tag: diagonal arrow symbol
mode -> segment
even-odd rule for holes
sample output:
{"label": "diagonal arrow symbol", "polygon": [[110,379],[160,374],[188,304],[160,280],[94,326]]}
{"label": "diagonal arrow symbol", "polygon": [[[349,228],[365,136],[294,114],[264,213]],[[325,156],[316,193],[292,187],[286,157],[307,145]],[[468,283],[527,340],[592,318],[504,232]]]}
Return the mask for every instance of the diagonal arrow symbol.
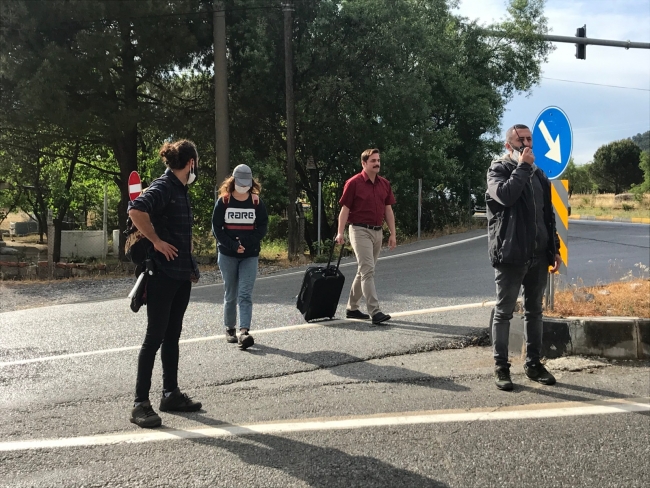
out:
{"label": "diagonal arrow symbol", "polygon": [[544,138],[549,148],[549,150],[545,156],[554,161],[558,163],[562,162],[560,146],[560,142],[559,133],[556,137],[554,142],[543,120],[539,122],[539,127]]}

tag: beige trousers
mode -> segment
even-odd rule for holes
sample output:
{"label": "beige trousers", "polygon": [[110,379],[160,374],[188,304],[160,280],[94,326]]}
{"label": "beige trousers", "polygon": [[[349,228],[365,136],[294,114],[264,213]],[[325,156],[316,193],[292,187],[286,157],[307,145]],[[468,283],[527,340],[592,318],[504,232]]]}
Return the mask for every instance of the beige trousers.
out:
{"label": "beige trousers", "polygon": [[355,253],[358,264],[358,268],[351,289],[347,306],[347,310],[358,310],[361,297],[365,297],[368,312],[371,316],[380,311],[378,299],[374,281],[374,272],[376,263],[380,253],[383,236],[382,230],[372,230],[360,227],[350,225],[349,229],[350,241]]}

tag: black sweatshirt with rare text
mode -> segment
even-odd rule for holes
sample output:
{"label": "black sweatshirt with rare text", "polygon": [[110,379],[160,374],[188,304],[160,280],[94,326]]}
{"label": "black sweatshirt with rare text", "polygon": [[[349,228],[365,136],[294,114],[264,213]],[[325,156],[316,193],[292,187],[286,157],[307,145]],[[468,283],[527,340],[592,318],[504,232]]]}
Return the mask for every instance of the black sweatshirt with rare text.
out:
{"label": "black sweatshirt with rare text", "polygon": [[[227,256],[244,258],[258,256],[260,251],[261,241],[266,234],[268,225],[268,216],[265,206],[261,199],[255,204],[251,194],[246,201],[240,201],[229,195],[225,196],[226,204],[223,196],[219,198],[215,206],[212,217],[212,231],[218,242],[218,251]],[[246,249],[243,253],[237,253],[240,244]]]}

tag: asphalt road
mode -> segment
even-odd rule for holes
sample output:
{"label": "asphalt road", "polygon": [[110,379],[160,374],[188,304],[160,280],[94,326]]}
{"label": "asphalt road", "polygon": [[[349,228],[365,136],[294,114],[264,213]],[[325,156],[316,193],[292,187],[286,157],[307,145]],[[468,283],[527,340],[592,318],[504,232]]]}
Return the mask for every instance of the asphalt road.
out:
{"label": "asphalt road", "polygon": [[[481,344],[490,308],[481,304],[494,298],[493,272],[488,263],[483,230],[408,245],[383,254],[376,273],[383,310],[395,315],[389,326],[370,326],[367,322],[339,320],[305,324],[294,305],[303,270],[260,278],[255,287],[254,333],[257,344],[246,353],[224,342],[220,325],[222,285],[195,287],[185,320],[179,374],[182,389],[205,404],[201,412],[183,415],[163,414],[163,430],[143,431],[128,422],[134,384],[137,352],[144,333],[145,314],[129,312],[126,299],[0,313],[0,487],[90,486],[317,486],[407,486],[458,487],[481,486],[645,486],[650,474],[650,371],[647,363],[594,361],[584,364],[555,363],[556,387],[541,387],[524,379],[519,358],[513,358],[516,389],[511,393],[497,391],[492,384],[490,351]],[[571,223],[569,277],[607,281],[611,273],[610,258],[638,273],[637,262],[648,264],[648,226]],[[156,365],[151,400],[158,405],[161,370]],[[346,297],[355,267],[345,260]]]}
{"label": "asphalt road", "polygon": [[[567,278],[568,282],[589,285],[620,280],[631,272],[635,276],[639,276],[641,271],[637,264],[650,265],[650,226],[646,225],[610,222],[582,221],[570,221],[569,228],[569,268]],[[645,277],[649,276],[646,270]]]}

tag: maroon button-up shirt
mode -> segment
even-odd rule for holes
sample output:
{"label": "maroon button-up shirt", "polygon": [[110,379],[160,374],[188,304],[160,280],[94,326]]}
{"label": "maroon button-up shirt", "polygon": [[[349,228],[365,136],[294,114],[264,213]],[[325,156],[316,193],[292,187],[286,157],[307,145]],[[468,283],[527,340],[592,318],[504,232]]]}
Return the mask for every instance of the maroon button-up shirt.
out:
{"label": "maroon button-up shirt", "polygon": [[382,226],[384,219],[386,205],[393,205],[396,201],[391,188],[390,182],[377,174],[374,184],[365,172],[366,171],[362,171],[346,181],[342,196],[339,201],[340,205],[348,207],[350,211],[348,218],[348,222],[352,224],[364,224],[376,226]]}

